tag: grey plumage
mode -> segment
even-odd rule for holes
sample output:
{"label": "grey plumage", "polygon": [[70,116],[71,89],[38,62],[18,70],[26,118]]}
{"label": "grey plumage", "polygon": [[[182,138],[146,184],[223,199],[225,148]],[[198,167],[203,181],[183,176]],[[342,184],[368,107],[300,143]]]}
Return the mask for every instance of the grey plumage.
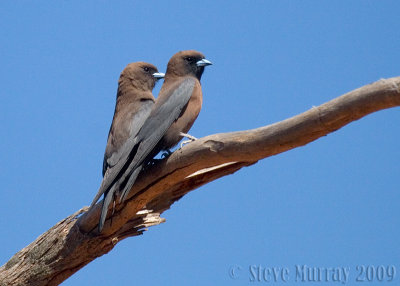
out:
{"label": "grey plumage", "polygon": [[155,101],[152,91],[158,78],[163,77],[163,74],[159,73],[154,65],[142,62],[136,62],[128,65],[122,72],[119,79],[116,103],[113,119],[109,132],[103,163],[103,179],[100,187],[91,205],[92,207],[104,193],[103,207],[99,223],[99,231],[103,228],[109,206],[115,195],[118,190],[119,182],[131,160],[131,154],[136,145],[137,136],[140,130],[150,113]]}
{"label": "grey plumage", "polygon": [[170,60],[168,64],[164,82],[156,102],[152,109],[151,113],[137,136],[137,150],[125,173],[127,182],[124,186],[120,186],[121,194],[120,200],[123,201],[127,196],[143,166],[159,152],[173,147],[182,139],[181,132],[186,133],[192,126],[200,111],[202,103],[202,95],[200,81],[205,66],[212,64],[205,59],[204,55],[196,51],[191,50],[177,53]]}
{"label": "grey plumage", "polygon": [[[128,97],[131,105],[117,101],[113,122],[111,127],[104,160],[104,177],[98,193],[94,199],[92,205],[104,194],[103,206],[99,226],[99,232],[103,227],[109,205],[118,191],[120,195],[120,201],[124,201],[129,193],[143,167],[159,152],[174,147],[182,138],[181,132],[186,133],[192,126],[200,111],[202,103],[202,94],[200,82],[204,67],[211,64],[201,53],[192,50],[177,53],[169,61],[163,85],[155,104],[151,92],[156,80],[147,82],[139,81],[143,85],[135,84],[135,88],[142,86],[142,91]],[[120,78],[120,88],[122,83]]]}

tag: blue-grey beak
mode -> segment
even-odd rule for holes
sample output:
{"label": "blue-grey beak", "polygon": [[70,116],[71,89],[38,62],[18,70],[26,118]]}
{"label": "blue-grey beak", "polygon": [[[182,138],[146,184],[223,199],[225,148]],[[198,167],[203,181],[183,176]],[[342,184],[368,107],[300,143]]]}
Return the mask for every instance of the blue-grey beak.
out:
{"label": "blue-grey beak", "polygon": [[203,59],[196,62],[196,64],[197,66],[202,67],[200,66],[205,66],[212,65],[212,64],[209,60],[205,59]]}
{"label": "blue-grey beak", "polygon": [[165,76],[165,74],[163,73],[154,73],[152,74],[154,78],[159,79],[166,77]]}

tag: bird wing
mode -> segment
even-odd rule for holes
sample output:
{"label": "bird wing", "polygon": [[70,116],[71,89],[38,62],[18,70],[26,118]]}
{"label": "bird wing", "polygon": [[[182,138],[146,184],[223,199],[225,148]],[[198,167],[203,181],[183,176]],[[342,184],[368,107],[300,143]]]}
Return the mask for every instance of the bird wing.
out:
{"label": "bird wing", "polygon": [[130,131],[130,136],[122,146],[108,158],[105,157],[103,163],[103,173],[104,177],[98,192],[92,201],[91,206],[93,206],[102,195],[109,190],[113,182],[115,182],[121,174],[120,175],[121,171],[126,164],[129,160],[129,155],[135,147],[137,140],[137,136],[144,123],[149,116],[151,112],[152,107],[155,103],[151,100],[148,100],[141,102],[141,107],[134,115],[130,121],[129,127]]}
{"label": "bird wing", "polygon": [[141,101],[141,106],[139,110],[135,113],[130,122],[129,126],[130,132],[129,131],[130,136],[126,141],[121,148],[120,148],[109,157],[105,160],[106,170],[102,170],[105,172],[109,168],[114,167],[122,158],[126,159],[127,155],[133,147],[135,139],[133,140],[136,136],[142,127],[144,123],[149,116],[151,111],[151,109],[154,104],[152,100]]}
{"label": "bird wing", "polygon": [[134,183],[139,172],[137,169],[141,169],[145,160],[165,134],[174,121],[176,121],[189,101],[196,83],[195,78],[188,77],[181,82],[175,89],[171,90],[169,95],[167,94],[165,102],[158,106],[156,104],[152,112],[137,135],[138,141],[137,151],[128,167],[119,181],[120,184],[124,182],[127,176],[131,176],[121,192],[121,197],[120,201],[124,200]]}

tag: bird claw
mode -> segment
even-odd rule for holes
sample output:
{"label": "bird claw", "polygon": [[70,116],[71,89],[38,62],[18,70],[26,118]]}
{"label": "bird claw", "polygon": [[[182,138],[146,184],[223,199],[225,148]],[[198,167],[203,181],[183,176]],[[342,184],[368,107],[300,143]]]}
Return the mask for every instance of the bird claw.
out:
{"label": "bird claw", "polygon": [[182,141],[180,145],[180,149],[181,148],[185,145],[194,141],[195,140],[184,140],[186,141]]}
{"label": "bird claw", "polygon": [[189,139],[190,140],[186,140],[182,142],[181,141],[180,148],[181,148],[186,144],[190,143],[196,140],[197,140],[197,138],[191,135],[181,132],[180,131],[180,135],[184,137]]}
{"label": "bird claw", "polygon": [[196,140],[199,139],[191,135],[186,133],[180,132],[180,136],[190,139],[187,141],[191,142]]}
{"label": "bird claw", "polygon": [[161,158],[164,158],[162,159],[167,158],[172,154],[172,153],[168,148],[163,154],[162,152]]}

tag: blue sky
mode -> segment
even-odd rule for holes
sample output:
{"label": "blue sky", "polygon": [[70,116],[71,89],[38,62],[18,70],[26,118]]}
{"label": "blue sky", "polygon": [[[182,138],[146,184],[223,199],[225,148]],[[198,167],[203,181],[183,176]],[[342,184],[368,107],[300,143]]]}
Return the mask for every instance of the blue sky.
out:
{"label": "blue sky", "polygon": [[[0,5],[0,59],[1,96],[0,101],[0,154],[2,162],[0,168],[2,207],[0,211],[1,245],[0,264],[4,263],[14,254],[60,220],[91,202],[101,181],[102,162],[106,140],[113,113],[119,74],[129,62],[148,60],[164,72],[169,58],[179,50],[195,49],[203,52],[215,65],[207,68],[202,80],[204,100],[202,111],[190,133],[197,137],[223,132],[249,129],[273,123],[300,113],[349,91],[382,78],[399,76],[400,44],[399,1],[250,1],[246,2],[190,1],[88,1],[84,3],[69,1],[2,1]],[[288,269],[289,281],[269,282],[275,285],[307,285],[312,283],[296,281],[296,265],[323,268],[349,268],[348,285],[358,285],[356,278],[367,278],[359,267],[385,267],[386,281],[392,265],[399,273],[400,241],[399,132],[400,109],[395,108],[370,115],[308,145],[264,160],[235,174],[206,185],[186,196],[165,213],[166,223],[152,228],[142,236],[125,240],[108,254],[94,261],[67,280],[61,285],[253,285],[267,282],[252,282],[252,267]],[[341,283],[324,282],[320,285],[337,285]],[[235,268],[235,278],[228,275]]]}

